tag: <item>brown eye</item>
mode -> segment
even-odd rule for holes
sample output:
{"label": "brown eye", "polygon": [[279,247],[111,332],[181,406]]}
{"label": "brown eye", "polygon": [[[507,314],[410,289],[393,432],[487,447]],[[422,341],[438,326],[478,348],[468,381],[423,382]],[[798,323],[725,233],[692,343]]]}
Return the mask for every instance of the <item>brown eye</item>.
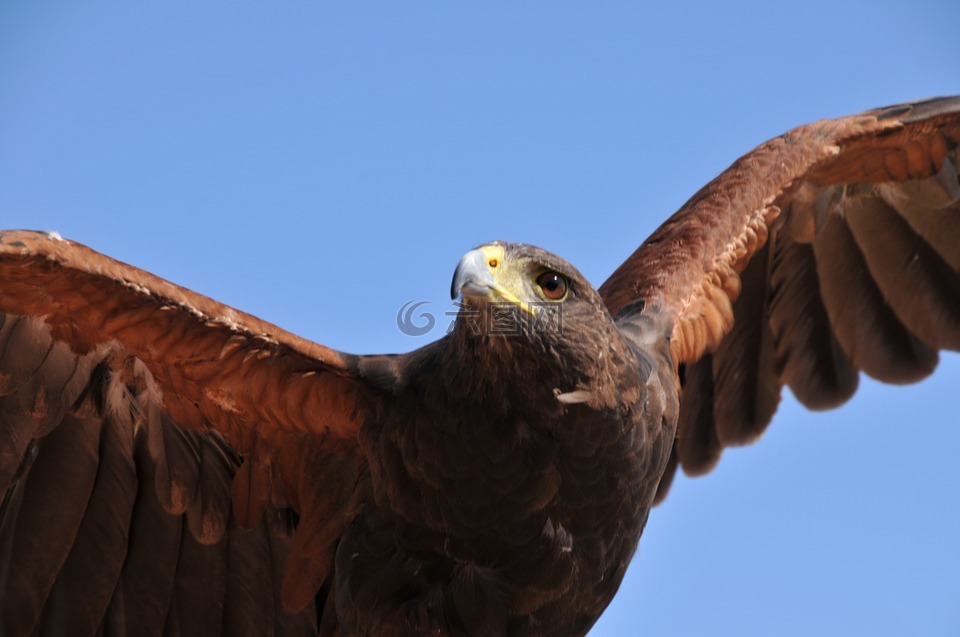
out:
{"label": "brown eye", "polygon": [[538,276],[537,283],[546,297],[551,300],[561,300],[566,295],[568,286],[567,279],[563,276],[555,272],[549,271]]}

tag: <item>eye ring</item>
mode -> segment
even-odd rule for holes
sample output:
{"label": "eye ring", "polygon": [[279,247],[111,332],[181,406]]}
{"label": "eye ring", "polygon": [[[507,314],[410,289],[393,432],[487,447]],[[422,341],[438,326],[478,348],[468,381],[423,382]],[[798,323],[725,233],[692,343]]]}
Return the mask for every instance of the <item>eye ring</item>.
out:
{"label": "eye ring", "polygon": [[544,296],[548,299],[554,301],[560,301],[566,297],[569,285],[568,281],[566,277],[554,271],[546,271],[537,276],[536,282]]}

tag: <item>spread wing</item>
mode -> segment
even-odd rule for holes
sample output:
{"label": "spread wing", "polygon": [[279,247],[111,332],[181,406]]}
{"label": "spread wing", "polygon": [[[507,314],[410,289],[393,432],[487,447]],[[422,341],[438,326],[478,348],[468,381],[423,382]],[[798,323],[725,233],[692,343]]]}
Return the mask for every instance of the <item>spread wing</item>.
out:
{"label": "spread wing", "polygon": [[[363,379],[363,367],[376,357],[354,357],[302,340],[274,326],[56,236],[30,232],[0,232],[0,496],[0,634],[19,635],[75,630],[86,635],[116,624],[131,634],[154,634],[162,627],[172,634],[269,634],[277,630],[317,634],[312,601],[330,569],[333,546],[359,505],[358,481],[365,467],[355,439],[361,421],[380,397]],[[387,372],[378,367],[381,388]]]}
{"label": "spread wing", "polygon": [[941,349],[960,350],[960,97],[904,104],[799,127],[754,149],[696,194],[663,224],[599,289],[613,315],[656,304],[673,321],[671,347],[682,388],[680,420],[673,458],[659,490],[663,498],[678,464],[691,475],[707,473],[717,462],[724,447],[756,441],[772,418],[785,384],[807,408],[822,409],[839,406],[855,393],[860,371],[888,383],[911,383],[933,372]]}

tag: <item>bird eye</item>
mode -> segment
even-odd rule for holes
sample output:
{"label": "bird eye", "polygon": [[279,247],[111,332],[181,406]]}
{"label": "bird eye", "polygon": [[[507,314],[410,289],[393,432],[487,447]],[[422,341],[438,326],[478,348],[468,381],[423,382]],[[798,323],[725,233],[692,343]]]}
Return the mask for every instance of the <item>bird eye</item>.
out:
{"label": "bird eye", "polygon": [[536,281],[546,298],[553,300],[561,300],[566,296],[568,285],[567,279],[563,276],[553,271],[549,271],[543,273],[538,276]]}

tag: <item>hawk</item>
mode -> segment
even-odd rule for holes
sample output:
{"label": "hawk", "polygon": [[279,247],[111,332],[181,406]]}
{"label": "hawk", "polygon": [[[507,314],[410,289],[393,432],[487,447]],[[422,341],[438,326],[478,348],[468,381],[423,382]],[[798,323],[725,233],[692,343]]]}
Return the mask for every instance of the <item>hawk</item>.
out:
{"label": "hawk", "polygon": [[860,371],[888,383],[913,383],[933,373],[940,349],[960,350],[960,98],[938,98],[801,126],[754,149],[693,196],[596,289],[568,261],[533,246],[496,241],[467,252],[455,270],[451,292],[463,305],[447,336],[405,355],[361,356],[335,351],[52,234],[19,230],[0,234],[0,633],[108,635],[583,635],[616,593],[653,505],[665,496],[677,468],[694,475],[709,472],[725,447],[754,442],[770,422],[785,384],[809,408],[838,407],[855,392]]}

